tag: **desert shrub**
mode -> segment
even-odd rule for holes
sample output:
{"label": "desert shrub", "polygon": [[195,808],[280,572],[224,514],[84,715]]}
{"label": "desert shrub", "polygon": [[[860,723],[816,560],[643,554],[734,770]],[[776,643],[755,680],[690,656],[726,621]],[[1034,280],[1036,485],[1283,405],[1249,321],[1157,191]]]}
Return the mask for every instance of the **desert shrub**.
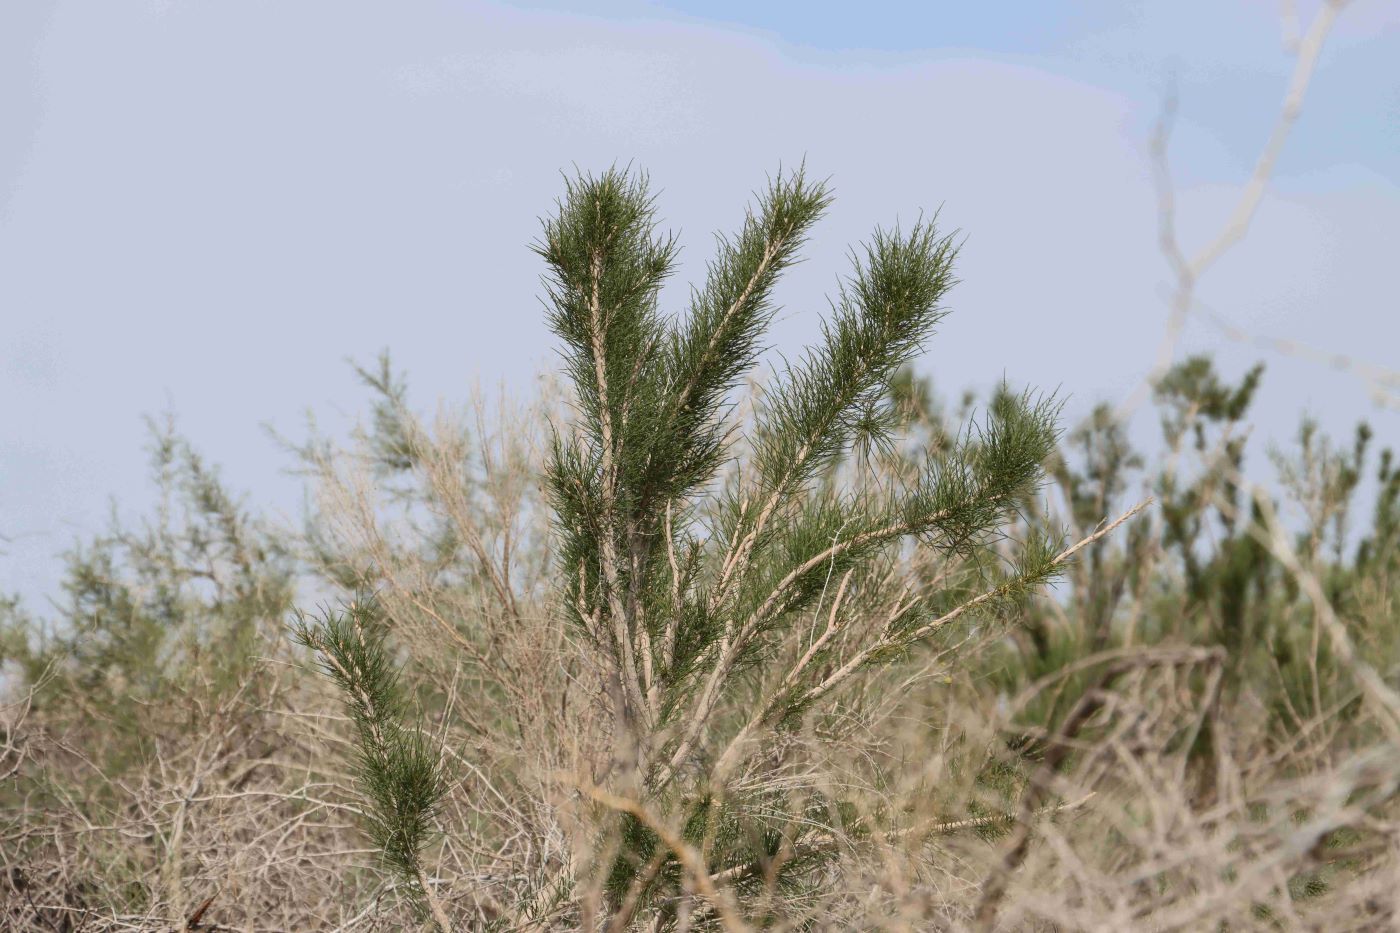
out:
{"label": "desert shrub", "polygon": [[[1017,655],[1004,669],[1015,683],[1056,670],[1098,650],[1134,644],[1177,643],[1216,645],[1225,650],[1227,692],[1247,691],[1270,711],[1267,720],[1280,743],[1318,718],[1357,712],[1358,688],[1315,623],[1309,596],[1298,580],[1299,570],[1317,582],[1366,662],[1395,682],[1395,641],[1400,625],[1388,593],[1393,579],[1393,453],[1383,450],[1374,469],[1374,507],[1367,524],[1357,525],[1359,498],[1370,463],[1372,432],[1364,423],[1356,428],[1351,446],[1338,450],[1309,418],[1301,423],[1296,449],[1270,451],[1278,482],[1273,492],[1244,480],[1247,431],[1241,430],[1263,369],[1251,370],[1238,387],[1223,386],[1208,360],[1194,357],[1170,371],[1159,387],[1165,456],[1150,474],[1104,406],[1074,433],[1056,469],[1058,496],[1072,529],[1091,527],[1135,482],[1158,498],[1160,509],[1135,519],[1123,535],[1095,543],[1072,569],[1064,601],[1038,603],[1002,646]],[[1297,562],[1294,568],[1278,552],[1281,548]],[[1036,520],[1056,522],[1054,510]],[[1285,512],[1296,519],[1284,527]]]}
{"label": "desert shrub", "polygon": [[38,617],[11,600],[3,623],[3,658],[11,679],[5,712],[6,765],[0,795],[5,921],[13,929],[168,929],[197,923],[208,912],[300,927],[309,905],[289,902],[282,892],[317,883],[353,890],[354,861],[325,854],[349,848],[326,814],[344,810],[319,762],[331,760],[300,719],[327,707],[289,665],[285,623],[293,601],[296,542],[252,514],[168,422],[151,426],[151,463],[157,502],[152,515],[135,529],[114,521],[110,531],[76,547],[66,557],[63,600],[51,616]]}
{"label": "desert shrub", "polygon": [[[1099,670],[1128,654],[1190,645],[1216,648],[1215,664],[1172,679],[1171,694],[1197,697],[1194,724],[1185,734],[1134,749],[1166,752],[1180,760],[1166,780],[1185,789],[1180,804],[1199,814],[1225,805],[1235,832],[1291,813],[1300,822],[1320,808],[1315,796],[1343,769],[1391,748],[1383,736],[1393,736],[1393,687],[1400,684],[1396,653],[1400,622],[1392,597],[1394,558],[1379,558],[1394,520],[1392,453],[1383,450],[1374,474],[1375,505],[1368,525],[1354,526],[1373,434],[1365,424],[1357,427],[1352,445],[1338,450],[1305,418],[1294,450],[1270,452],[1279,482],[1272,493],[1244,479],[1245,417],[1263,371],[1256,367],[1234,388],[1222,383],[1208,360],[1194,357],[1171,370],[1158,387],[1166,455],[1149,473],[1105,407],[1076,432],[1056,471],[1060,501],[1074,528],[1090,523],[1134,481],[1159,496],[1162,508],[1135,520],[1125,535],[1096,543],[1086,559],[1070,569],[1063,599],[1036,602],[1019,625],[980,656],[999,695],[1029,695],[1007,736],[1017,773],[1029,773],[1046,751],[1045,741],[1099,685]],[[1337,826],[1320,834],[1305,857],[1279,860],[1279,877],[1252,920],[1290,918],[1301,900],[1346,904],[1375,862],[1331,857],[1328,851],[1357,843],[1355,830]],[[1383,787],[1373,797],[1379,812],[1391,813],[1391,788]],[[1133,848],[1117,839],[1115,851],[1121,858]],[[1165,893],[1180,898],[1181,880]],[[1368,909],[1391,915],[1373,900]],[[1381,686],[1367,690],[1368,673]],[[1160,717],[1150,705],[1141,714]]]}
{"label": "desert shrub", "polygon": [[746,391],[774,311],[774,288],[830,200],[803,172],[778,175],[720,249],[684,315],[663,315],[659,299],[676,257],[642,177],[616,171],[573,179],[535,246],[545,266],[546,312],[563,350],[563,379],[530,400],[420,415],[388,357],[356,371],[372,395],[363,425],[342,439],[313,430],[288,447],[308,486],[306,523],[294,530],[261,522],[168,426],[153,434],[158,508],[138,531],[118,525],[70,554],[64,601],[48,616],[2,603],[6,691],[0,759],[5,921],[17,928],[90,929],[928,929],[1371,929],[1393,924],[1399,717],[1395,583],[1400,563],[1400,470],[1364,426],[1341,446],[1307,423],[1292,448],[1270,452],[1277,483],[1265,489],[1246,478],[1248,408],[1268,384],[1258,369],[1231,384],[1205,359],[1186,360],[1157,383],[1162,450],[1135,450],[1108,405],[1062,434],[1056,401],[1006,387],[947,406],[907,368],[946,311],[957,245],[931,222],[879,232],[861,249],[813,349]]}

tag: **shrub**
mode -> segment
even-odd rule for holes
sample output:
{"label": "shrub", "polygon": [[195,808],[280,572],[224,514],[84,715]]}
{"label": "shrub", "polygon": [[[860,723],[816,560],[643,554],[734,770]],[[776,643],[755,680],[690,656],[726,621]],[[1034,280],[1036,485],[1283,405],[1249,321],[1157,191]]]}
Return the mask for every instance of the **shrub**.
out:
{"label": "shrub", "polygon": [[[1257,370],[1231,384],[1207,360],[1186,360],[1157,384],[1165,453],[1137,452],[1107,406],[1060,438],[1056,401],[1005,388],[946,407],[906,367],[944,315],[957,247],[931,223],[879,232],[859,251],[815,347],[746,393],[775,309],[775,288],[830,199],[800,171],[773,179],[677,318],[658,310],[676,256],[641,177],[616,171],[571,180],[536,245],[566,377],[533,405],[419,416],[387,356],[357,373],[373,394],[367,421],[344,442],[318,434],[290,447],[309,483],[306,527],[298,532],[260,522],[168,428],[155,442],[159,508],[139,532],[117,526],[70,555],[66,603],[52,619],[0,602],[7,695],[0,722],[0,829],[5,921],[16,928],[498,929],[1373,928],[1393,925],[1400,670],[1396,665],[1400,476],[1364,426],[1343,446],[1306,424],[1294,450],[1272,452],[1279,485],[1267,493],[1244,475],[1249,404],[1266,384]],[[301,617],[289,608],[319,595],[341,608]]]}

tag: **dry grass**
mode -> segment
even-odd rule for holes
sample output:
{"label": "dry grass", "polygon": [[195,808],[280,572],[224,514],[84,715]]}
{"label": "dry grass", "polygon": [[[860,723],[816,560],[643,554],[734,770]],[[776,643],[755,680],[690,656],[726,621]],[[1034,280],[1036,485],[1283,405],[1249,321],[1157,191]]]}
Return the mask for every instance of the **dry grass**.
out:
{"label": "dry grass", "polygon": [[[405,415],[417,467],[377,479],[368,437],[354,450],[322,450],[311,464],[319,494],[312,557],[323,577],[375,586],[387,610],[428,728],[440,743],[452,781],[430,860],[432,886],[461,929],[673,928],[946,929],[1383,929],[1396,918],[1397,711],[1384,678],[1364,665],[1324,598],[1315,620],[1321,637],[1334,639],[1345,703],[1304,715],[1283,739],[1260,691],[1228,678],[1221,648],[1166,642],[1094,650],[1007,695],[989,680],[986,658],[1004,629],[971,624],[843,692],[829,713],[748,737],[763,753],[744,757],[717,792],[768,810],[749,815],[785,838],[772,858],[742,869],[712,867],[707,848],[646,803],[610,787],[612,722],[600,664],[551,607],[544,515],[534,481],[540,418],[513,412],[508,434],[443,418],[431,430]],[[154,752],[115,779],[100,770],[113,751],[97,710],[46,715],[43,682],[6,708],[5,916],[13,929],[397,929],[416,925],[412,906],[382,879],[357,827],[349,735],[337,704],[284,637],[282,619],[264,618],[257,665],[240,687],[222,693],[205,684],[138,713]],[[678,903],[641,905],[641,886],[609,896],[602,873],[621,849],[616,813],[629,812],[656,833],[681,876]],[[837,585],[812,631],[794,630],[776,653],[799,659],[843,600]],[[756,681],[717,719],[716,738],[746,721],[765,685]],[[1286,535],[1269,541],[1305,596],[1317,585]],[[1051,722],[1026,715],[1049,695],[1068,697],[1068,713]],[[916,555],[891,570],[891,581],[940,571]],[[1388,582],[1378,580],[1371,611],[1394,613]],[[1074,606],[1073,594],[1041,605],[1058,616]],[[1027,759],[1007,741],[1033,739],[1040,751]],[[783,866],[808,865],[795,886]],[[1125,617],[1152,608],[1127,604]]]}

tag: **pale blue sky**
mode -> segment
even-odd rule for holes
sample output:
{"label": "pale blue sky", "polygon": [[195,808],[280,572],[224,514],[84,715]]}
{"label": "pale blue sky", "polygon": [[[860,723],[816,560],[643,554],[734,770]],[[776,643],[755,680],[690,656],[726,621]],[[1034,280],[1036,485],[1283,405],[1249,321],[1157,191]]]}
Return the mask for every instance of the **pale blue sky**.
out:
{"label": "pale blue sky", "polygon": [[[391,348],[423,404],[464,399],[474,382],[526,392],[553,355],[537,304],[539,261],[525,248],[560,187],[559,170],[634,161],[661,187],[660,212],[686,243],[684,273],[700,273],[715,230],[732,230],[765,174],[800,159],[833,182],[838,202],[784,288],[776,346],[791,355],[812,332],[848,246],[876,225],[942,206],[944,220],[969,235],[952,314],[921,365],[944,391],[986,386],[1002,376],[1070,394],[1072,414],[1123,394],[1148,371],[1165,316],[1146,140],[1166,87],[1174,81],[1181,110],[1172,150],[1185,243],[1198,246],[1227,213],[1273,121],[1290,69],[1277,2],[1221,0],[1144,3],[674,3],[236,2],[18,0],[0,5],[0,527],[0,588],[37,598],[57,581],[56,553],[103,524],[111,495],[134,513],[148,501],[141,415],[173,408],[190,438],[253,503],[294,515],[297,489],[262,423],[295,434],[303,412],[357,412],[363,400],[344,361]],[[1391,278],[1400,225],[1400,2],[1357,0],[1343,14],[1250,238],[1202,282],[1201,298],[1250,330],[1400,369],[1400,315]],[[1400,443],[1400,413],[1375,408],[1352,376],[1229,343],[1214,329],[1193,322],[1180,351],[1213,349],[1231,374],[1262,356],[1270,365],[1257,421],[1261,436],[1286,438],[1305,409],[1338,427],[1368,416],[1383,441]],[[685,287],[677,282],[667,307],[682,307]],[[1305,25],[1317,2],[1298,4]]]}

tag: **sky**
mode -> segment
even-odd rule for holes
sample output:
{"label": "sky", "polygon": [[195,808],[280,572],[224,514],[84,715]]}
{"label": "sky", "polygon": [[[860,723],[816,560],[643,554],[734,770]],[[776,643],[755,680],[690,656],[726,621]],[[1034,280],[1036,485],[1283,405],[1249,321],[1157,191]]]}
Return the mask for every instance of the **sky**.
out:
{"label": "sky", "polygon": [[[295,519],[300,489],[267,426],[296,437],[308,412],[343,427],[365,407],[348,361],[390,349],[420,408],[466,401],[475,388],[525,394],[556,360],[539,302],[541,262],[529,249],[568,172],[628,164],[651,174],[663,223],[682,238],[681,271],[662,304],[680,312],[719,232],[737,229],[752,195],[778,167],[799,164],[830,181],[837,200],[783,285],[771,359],[795,356],[814,335],[852,247],[876,228],[931,215],[966,238],[948,318],[916,367],[947,395],[1009,381],[1059,390],[1071,418],[1131,393],[1151,369],[1167,318],[1149,138],[1169,91],[1179,103],[1170,151],[1181,238],[1188,252],[1209,240],[1230,213],[1274,122],[1293,66],[1286,3],[1236,0],[937,3],[698,0],[556,3],[120,0],[20,0],[0,5],[0,539],[0,589],[39,604],[61,579],[60,552],[104,527],[113,503],[129,517],[149,506],[143,417],[167,412],[253,509]],[[1400,220],[1400,2],[1355,0],[1342,12],[1249,236],[1200,281],[1200,301],[1247,333],[1400,370],[1400,313],[1391,284]],[[1196,313],[1175,353],[1211,352],[1231,377],[1261,359],[1268,367],[1253,425],[1262,443],[1287,441],[1305,412],[1343,434],[1364,417],[1382,442],[1400,446],[1400,411],[1376,405],[1354,373],[1234,340]],[[1305,29],[1319,3],[1297,2],[1295,15]]]}

